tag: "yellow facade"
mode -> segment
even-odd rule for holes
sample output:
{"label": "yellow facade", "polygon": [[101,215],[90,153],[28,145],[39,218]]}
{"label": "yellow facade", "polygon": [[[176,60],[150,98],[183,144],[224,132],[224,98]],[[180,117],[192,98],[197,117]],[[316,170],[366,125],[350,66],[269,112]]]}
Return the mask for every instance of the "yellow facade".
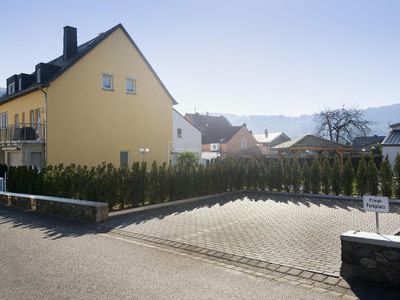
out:
{"label": "yellow facade", "polygon": [[[6,103],[0,105],[0,113],[8,113],[8,125],[12,125],[15,124],[15,115],[18,114],[19,123],[27,123],[31,123],[30,115],[31,111],[39,109],[40,115],[40,122],[44,122],[45,115],[44,112],[45,101],[44,100],[44,95],[40,90],[29,94],[25,95]],[[24,114],[25,118],[24,122],[22,119]]]}
{"label": "yellow facade", "polygon": [[[47,108],[47,165],[76,163],[82,165],[93,166],[104,162],[113,164],[118,167],[120,163],[120,151],[129,151],[129,163],[142,160],[142,155],[139,151],[140,148],[149,148],[149,152],[145,156],[145,160],[149,163],[154,160],[160,163],[169,161],[169,146],[172,141],[172,100],[150,69],[139,53],[122,30],[118,28],[82,58],[44,89],[48,93]],[[8,111],[11,119],[16,112],[21,113],[25,110],[25,118],[29,117],[29,110],[37,108],[43,108],[43,115],[46,110],[44,103],[44,95],[40,90],[11,101],[0,106],[0,111]],[[113,90],[109,91],[102,88],[102,73],[113,75]],[[136,94],[127,94],[126,89],[126,78],[136,79]]]}

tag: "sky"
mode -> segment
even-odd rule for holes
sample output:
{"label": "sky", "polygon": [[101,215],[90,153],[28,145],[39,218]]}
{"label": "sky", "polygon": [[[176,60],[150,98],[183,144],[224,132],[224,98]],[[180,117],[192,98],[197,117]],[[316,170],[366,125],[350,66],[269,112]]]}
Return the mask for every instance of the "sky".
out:
{"label": "sky", "polygon": [[5,86],[6,78],[14,74],[33,72],[36,63],[49,61],[62,53],[63,26],[70,25],[78,28],[78,44],[82,43],[117,24],[122,23],[144,54],[170,92],[179,103],[176,107],[180,112],[215,112],[242,115],[285,115],[294,116],[313,113],[326,108],[334,108],[343,105],[364,108],[400,103],[400,1],[381,0],[372,1],[364,0],[307,0],[261,0],[221,0],[107,1],[103,0],[33,1],[14,0],[3,3],[0,24],[0,87]]}

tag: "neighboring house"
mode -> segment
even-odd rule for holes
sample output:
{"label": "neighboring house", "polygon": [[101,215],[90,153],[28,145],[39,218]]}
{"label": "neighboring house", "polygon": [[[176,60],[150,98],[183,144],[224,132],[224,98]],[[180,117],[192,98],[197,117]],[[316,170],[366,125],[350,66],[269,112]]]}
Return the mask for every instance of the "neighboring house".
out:
{"label": "neighboring house", "polygon": [[385,136],[381,136],[375,135],[373,136],[366,136],[358,137],[354,138],[353,143],[353,145],[354,151],[359,152],[367,152],[367,153],[379,146],[382,142],[384,140]]}
{"label": "neighboring house", "polygon": [[171,162],[175,163],[179,154],[183,152],[193,152],[200,157],[201,153],[201,131],[188,120],[177,111],[173,108],[173,144],[171,154]]}
{"label": "neighboring house", "polygon": [[324,153],[338,154],[341,160],[341,163],[343,163],[343,156],[345,152],[352,152],[354,148],[338,143],[313,135],[304,135],[303,137],[283,143],[272,148],[272,149],[277,151],[282,156],[315,156],[316,153]]}
{"label": "neighboring house", "polygon": [[263,132],[265,133],[253,134],[253,135],[255,139],[256,139],[258,144],[261,148],[263,153],[265,153],[265,155],[271,155],[276,154],[276,151],[272,150],[271,148],[278,145],[291,140],[289,136],[282,132],[277,132],[269,133],[267,129]]}
{"label": "neighboring house", "polygon": [[254,138],[251,132],[247,129],[245,124],[241,126],[235,126],[216,128],[208,128],[203,132],[202,137],[202,152],[216,152],[222,157],[245,150],[251,148],[257,147],[257,142]]}
{"label": "neighboring house", "polygon": [[[170,146],[172,139],[172,105],[177,104],[122,25],[119,24],[78,47],[77,42],[77,29],[69,26],[64,27],[63,54],[50,62],[37,64],[33,73],[14,75],[7,79],[7,93],[0,98],[0,160],[13,166],[20,165],[33,165],[40,166],[71,163],[92,166],[105,162],[112,163],[117,167],[128,165],[133,161],[142,159],[139,149],[144,147],[150,149],[145,157],[146,161],[169,162]],[[42,38],[41,42],[49,42],[49,39]]]}
{"label": "neighboring house", "polygon": [[390,131],[388,135],[386,136],[381,145],[382,145],[382,153],[383,157],[384,157],[388,156],[390,164],[393,166],[395,162],[395,159],[398,153],[400,153],[400,123],[398,123],[390,126]]}
{"label": "neighboring house", "polygon": [[211,116],[207,113],[206,115],[202,115],[198,113],[194,113],[196,114],[185,114],[185,118],[186,118],[193,124],[202,132],[203,132],[209,128],[214,128],[212,129],[220,128],[231,127],[232,125],[225,116]]}
{"label": "neighboring house", "polygon": [[245,123],[241,126],[232,126],[230,122],[223,116],[210,116],[209,114],[203,115],[197,113],[193,114],[186,114],[185,117],[198,128],[199,128],[202,134],[202,160],[209,160],[218,157],[224,157],[234,153],[239,154],[239,152],[246,152],[247,149],[257,147],[257,142],[252,135],[252,132],[247,129]]}

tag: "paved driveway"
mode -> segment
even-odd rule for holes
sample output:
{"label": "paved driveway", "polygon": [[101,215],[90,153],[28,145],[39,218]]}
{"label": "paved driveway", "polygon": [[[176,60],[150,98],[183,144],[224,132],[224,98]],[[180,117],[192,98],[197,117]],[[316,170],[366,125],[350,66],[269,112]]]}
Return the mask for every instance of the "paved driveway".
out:
{"label": "paved driveway", "polygon": [[[150,236],[259,260],[298,268],[328,275],[338,276],[341,262],[340,239],[340,234],[348,230],[375,231],[375,213],[367,213],[362,211],[362,203],[353,201],[302,198],[298,197],[258,196],[241,197],[240,199],[228,197],[171,207],[167,207],[114,217],[105,225],[122,230]],[[388,214],[380,214],[381,233],[392,234],[400,227],[400,205],[392,205],[392,212]]]}

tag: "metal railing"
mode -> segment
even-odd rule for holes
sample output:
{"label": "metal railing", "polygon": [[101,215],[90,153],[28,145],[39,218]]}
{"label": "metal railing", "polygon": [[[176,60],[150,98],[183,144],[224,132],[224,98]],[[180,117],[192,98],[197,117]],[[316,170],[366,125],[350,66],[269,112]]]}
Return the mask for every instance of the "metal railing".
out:
{"label": "metal railing", "polygon": [[45,141],[45,123],[37,123],[33,124],[29,123],[20,123],[18,124],[6,125],[8,126],[0,128],[0,143],[10,143],[14,142],[33,141]]}

